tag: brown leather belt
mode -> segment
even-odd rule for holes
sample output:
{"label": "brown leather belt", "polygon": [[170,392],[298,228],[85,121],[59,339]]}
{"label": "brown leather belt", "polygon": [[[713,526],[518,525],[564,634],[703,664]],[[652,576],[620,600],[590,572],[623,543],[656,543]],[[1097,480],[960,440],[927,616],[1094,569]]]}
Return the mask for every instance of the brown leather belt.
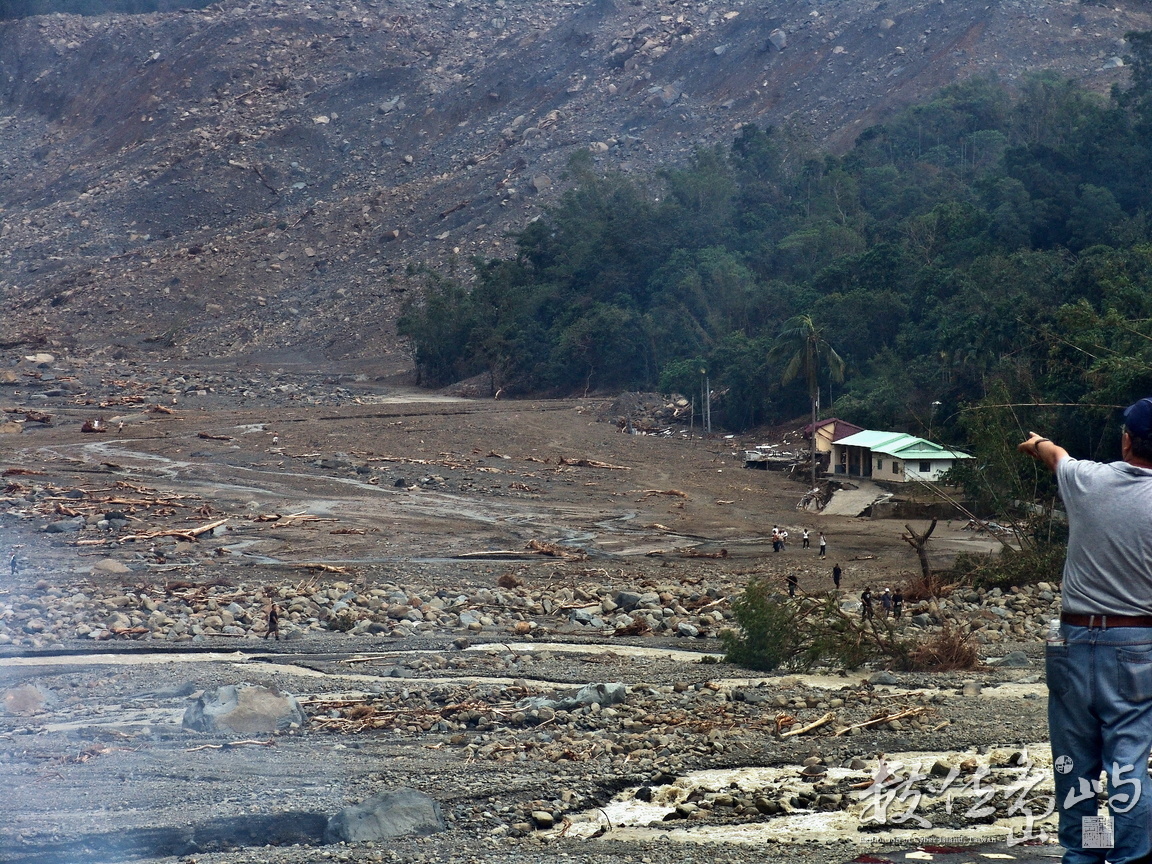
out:
{"label": "brown leather belt", "polygon": [[1147,627],[1152,628],[1152,616],[1097,615],[1063,612],[1060,619],[1064,623],[1091,628],[1107,629],[1125,627]]}

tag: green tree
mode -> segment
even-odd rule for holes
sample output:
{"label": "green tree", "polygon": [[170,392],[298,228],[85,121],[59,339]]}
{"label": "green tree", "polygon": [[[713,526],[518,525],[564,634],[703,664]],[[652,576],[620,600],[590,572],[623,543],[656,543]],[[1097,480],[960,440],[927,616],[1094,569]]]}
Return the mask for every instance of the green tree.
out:
{"label": "green tree", "polygon": [[398,321],[398,332],[411,340],[418,383],[430,386],[440,386],[482,371],[470,347],[479,322],[471,293],[457,282],[428,273],[424,289],[416,298],[407,302]]}
{"label": "green tree", "polygon": [[815,429],[819,392],[819,373],[822,368],[826,368],[832,381],[840,382],[844,380],[846,365],[844,360],[824,337],[822,332],[808,315],[799,315],[787,321],[775,340],[769,353],[770,360],[785,362],[780,381],[785,386],[800,375],[804,378],[811,407],[812,433],[810,437],[811,454],[812,487],[816,486]]}
{"label": "green tree", "polygon": [[769,671],[797,661],[810,645],[810,636],[803,624],[803,614],[799,605],[781,596],[772,584],[761,577],[750,581],[743,594],[732,602],[733,615],[742,628],[738,631],[728,630],[720,634],[726,650],[725,660],[754,670]]}
{"label": "green tree", "polygon": [[700,391],[702,374],[708,367],[706,359],[699,357],[694,358],[674,360],[665,365],[660,374],[659,385],[661,393],[668,394],[674,393],[693,398]]}
{"label": "green tree", "polygon": [[764,383],[770,379],[767,356],[769,346],[764,338],[751,338],[740,332],[734,332],[723,338],[709,355],[708,371],[714,388],[720,389],[724,426],[735,429],[744,429],[766,421],[771,418],[772,402]]}

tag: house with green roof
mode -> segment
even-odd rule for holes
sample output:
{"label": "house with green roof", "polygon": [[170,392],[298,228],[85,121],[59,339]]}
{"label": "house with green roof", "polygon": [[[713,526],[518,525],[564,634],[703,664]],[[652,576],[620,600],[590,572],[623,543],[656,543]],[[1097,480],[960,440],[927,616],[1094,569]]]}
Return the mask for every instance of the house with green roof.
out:
{"label": "house with green roof", "polygon": [[959,460],[972,458],[969,454],[949,449],[930,441],[902,433],[865,430],[833,442],[831,463],[833,475],[860,477],[893,482],[936,481]]}

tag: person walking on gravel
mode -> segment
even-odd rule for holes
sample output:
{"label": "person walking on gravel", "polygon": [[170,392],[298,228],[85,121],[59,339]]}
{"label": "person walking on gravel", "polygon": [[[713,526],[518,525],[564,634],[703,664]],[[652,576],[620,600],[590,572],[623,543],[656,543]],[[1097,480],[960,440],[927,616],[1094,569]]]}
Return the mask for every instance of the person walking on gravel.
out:
{"label": "person walking on gravel", "polygon": [[833,566],[832,575],[835,589],[839,590],[841,583],[842,573],[842,569],[838,563]]}
{"label": "person walking on gravel", "polygon": [[[1147,770],[1152,740],[1152,398],[1145,398],[1125,409],[1120,461],[1107,464],[1073,458],[1064,448],[1032,431],[1017,449],[1053,470],[1068,518],[1069,534],[1062,584],[1062,612],[1058,629],[1049,633],[1046,649],[1048,711],[1060,839],[1064,864],[1132,864],[1152,862],[1152,785]],[[1105,817],[1098,816],[1097,794],[1101,772],[1107,776],[1112,837]]]}
{"label": "person walking on gravel", "polygon": [[822,558],[826,557],[827,542],[822,530],[819,534],[819,557]]}
{"label": "person walking on gravel", "polygon": [[281,611],[278,605],[274,601],[269,606],[266,632],[263,638],[267,639],[270,636],[274,636],[276,641],[280,640],[279,620]]}

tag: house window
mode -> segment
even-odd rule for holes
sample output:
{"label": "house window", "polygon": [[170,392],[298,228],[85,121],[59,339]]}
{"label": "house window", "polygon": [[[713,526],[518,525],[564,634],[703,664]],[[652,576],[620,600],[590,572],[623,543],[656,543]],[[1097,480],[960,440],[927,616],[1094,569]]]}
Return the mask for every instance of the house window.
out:
{"label": "house window", "polygon": [[892,474],[900,474],[900,463],[897,461],[893,461],[892,466]]}
{"label": "house window", "polygon": [[931,473],[931,461],[921,461],[919,464],[919,472],[923,474]]}
{"label": "house window", "polygon": [[883,469],[883,459],[879,458],[878,458],[876,462],[876,468],[878,471]]}

